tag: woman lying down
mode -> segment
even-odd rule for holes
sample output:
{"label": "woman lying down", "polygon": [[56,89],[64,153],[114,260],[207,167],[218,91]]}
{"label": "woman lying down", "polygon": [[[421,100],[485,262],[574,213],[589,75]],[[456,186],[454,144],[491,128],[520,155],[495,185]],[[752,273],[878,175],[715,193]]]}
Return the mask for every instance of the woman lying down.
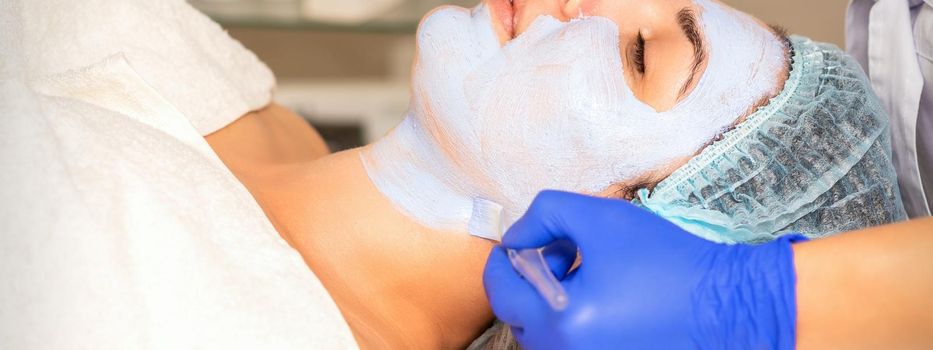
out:
{"label": "woman lying down", "polygon": [[[609,1],[488,0],[472,9],[442,7],[426,15],[418,30],[409,113],[401,124],[380,140],[361,148],[329,155],[319,136],[292,113],[268,101],[271,84],[262,84],[266,68],[255,59],[227,65],[216,57],[242,57],[242,49],[218,31],[163,31],[161,39],[117,48],[133,51],[135,45],[179,45],[189,42],[207,42],[192,49],[194,60],[165,55],[159,63],[127,54],[129,63],[185,115],[253,196],[283,239],[297,250],[336,303],[358,344],[364,348],[449,348],[509,346],[505,333],[479,336],[494,323],[480,279],[486,256],[503,230],[521,215],[539,190],[556,189],[631,200],[705,238],[723,242],[761,242],[793,231],[815,237],[904,219],[889,155],[887,119],[858,66],[838,48],[783,34],[740,12],[712,0]],[[198,89],[208,71],[238,76],[220,90]],[[146,6],[179,14],[193,11],[181,2]],[[185,68],[193,76],[146,76],[147,64],[168,75]],[[117,40],[103,35],[82,37],[108,44]],[[228,113],[250,105],[249,113]]]}
{"label": "woman lying down", "polygon": [[904,218],[888,156],[886,119],[856,64],[837,49],[796,37],[788,39],[753,18],[713,1],[688,1],[516,2],[487,1],[473,9],[442,7],[425,16],[417,33],[418,53],[413,67],[411,107],[406,119],[389,134],[371,145],[314,160],[275,167],[260,167],[223,147],[253,114],[206,138],[257,198],[284,238],[296,248],[328,289],[363,347],[453,348],[468,345],[491,321],[480,279],[482,265],[494,239],[523,212],[540,189],[559,189],[634,200],[710,239],[732,242],[764,241],[786,232],[803,232],[814,237]]}

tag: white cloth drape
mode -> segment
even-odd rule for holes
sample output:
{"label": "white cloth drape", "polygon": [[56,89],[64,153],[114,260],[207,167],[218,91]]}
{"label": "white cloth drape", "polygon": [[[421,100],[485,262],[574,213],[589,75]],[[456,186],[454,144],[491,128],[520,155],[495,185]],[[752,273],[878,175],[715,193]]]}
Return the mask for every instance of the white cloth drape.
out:
{"label": "white cloth drape", "polygon": [[[271,87],[226,87],[228,93],[201,89],[227,81],[173,82],[166,71],[176,67],[178,72],[212,71],[195,77],[227,76],[200,53],[186,51],[188,38],[223,34],[194,22],[154,23],[165,17],[197,15],[185,2],[172,0],[64,1],[40,0],[0,1],[0,349],[206,349],[340,349],[356,347],[353,336],[327,291],[295,250],[282,240],[248,191],[223,164],[201,136],[211,119],[192,117],[206,111],[189,99],[211,99],[210,104],[231,103],[219,112],[238,116],[250,110],[249,102],[267,104]],[[210,48],[212,57],[246,57],[222,35]],[[263,76],[265,67],[257,63],[236,68],[255,70],[229,76]],[[182,84],[199,87],[186,98],[171,87]],[[120,37],[138,34],[136,26],[158,29],[149,37]],[[155,47],[162,50],[158,64],[145,55]],[[132,13],[134,7],[159,9],[153,12]]]}

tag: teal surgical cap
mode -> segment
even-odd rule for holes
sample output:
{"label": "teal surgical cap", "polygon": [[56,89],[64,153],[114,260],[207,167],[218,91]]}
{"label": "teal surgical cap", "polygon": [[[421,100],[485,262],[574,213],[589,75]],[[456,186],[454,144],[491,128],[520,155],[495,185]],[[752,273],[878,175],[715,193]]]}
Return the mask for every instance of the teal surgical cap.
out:
{"label": "teal surgical cap", "polygon": [[858,64],[838,48],[799,37],[790,37],[793,53],[792,69],[783,91],[712,145],[653,189],[639,191],[636,203],[701,237],[722,243],[756,243],[771,240],[785,233],[801,233],[812,238],[903,220],[906,216],[900,197],[892,164],[887,115]]}

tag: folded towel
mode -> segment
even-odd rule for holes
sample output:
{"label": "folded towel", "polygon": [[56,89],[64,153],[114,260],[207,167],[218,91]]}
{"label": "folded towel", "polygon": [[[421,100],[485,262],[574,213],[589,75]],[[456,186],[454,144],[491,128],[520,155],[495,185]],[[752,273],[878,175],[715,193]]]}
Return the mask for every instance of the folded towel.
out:
{"label": "folded towel", "polygon": [[[227,125],[250,110],[258,109],[269,103],[275,81],[271,72],[255,55],[229,36],[220,26],[182,0],[4,0],[4,6],[12,7],[0,15],[12,18],[19,30],[19,35],[8,39],[21,41],[25,72],[33,78],[91,65],[113,54],[122,53],[141,77],[189,119],[201,135],[207,135]],[[13,36],[10,31],[0,31],[0,36]]]}

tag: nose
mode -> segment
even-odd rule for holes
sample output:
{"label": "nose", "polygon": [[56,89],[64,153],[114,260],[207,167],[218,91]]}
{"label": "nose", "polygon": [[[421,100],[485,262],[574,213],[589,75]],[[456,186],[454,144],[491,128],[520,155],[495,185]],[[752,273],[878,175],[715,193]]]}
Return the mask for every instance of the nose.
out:
{"label": "nose", "polygon": [[514,0],[513,4],[515,11],[515,35],[521,34],[540,16],[548,15],[562,21],[566,21],[577,16],[581,15],[582,3],[587,0]]}

